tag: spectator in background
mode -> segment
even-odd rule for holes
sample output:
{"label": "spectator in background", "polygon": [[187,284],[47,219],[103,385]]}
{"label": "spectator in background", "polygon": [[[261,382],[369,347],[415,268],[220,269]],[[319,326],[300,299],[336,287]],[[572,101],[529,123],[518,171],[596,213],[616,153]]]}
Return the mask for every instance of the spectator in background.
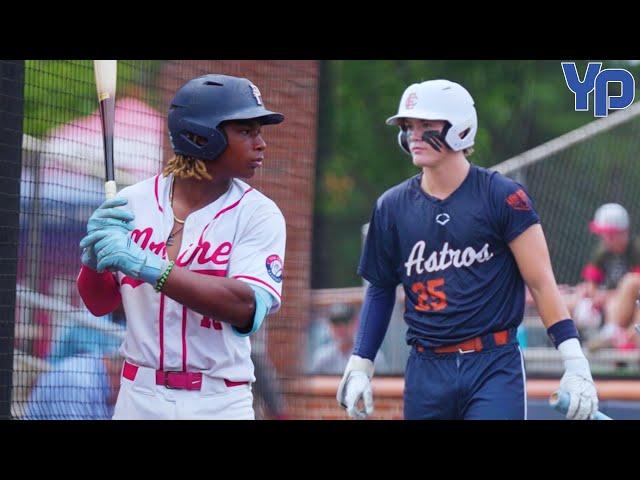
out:
{"label": "spectator in background", "polygon": [[[57,326],[48,357],[49,363],[56,363],[69,357],[85,355],[99,357],[117,350],[121,344],[124,337],[124,326],[113,321],[113,314],[109,314],[99,318],[94,317],[86,311],[86,319],[96,322],[96,327],[75,322],[70,322]],[[97,329],[100,325],[104,329]]]}
{"label": "spectator in background", "polygon": [[[332,306],[329,310],[328,320],[332,341],[329,343],[320,347],[314,352],[310,369],[312,373],[321,374],[342,374],[352,353],[355,339],[355,334],[358,324],[358,311],[353,305],[340,303]],[[382,352],[383,351],[379,351],[375,362],[376,368],[382,370],[386,369],[386,361]]]}
{"label": "spectator in background", "polygon": [[117,356],[114,351],[101,357],[91,356],[77,356],[69,357],[55,364],[50,371],[43,373],[32,390],[23,418],[27,420],[109,420],[112,416],[119,388],[122,359]]}
{"label": "spectator in background", "polygon": [[625,208],[617,203],[609,203],[603,205],[596,210],[594,218],[590,225],[590,230],[601,238],[601,242],[591,256],[582,273],[585,283],[579,285],[577,292],[579,298],[573,307],[573,313],[576,324],[584,329],[594,328],[602,325],[600,332],[586,344],[590,350],[606,347],[613,347],[625,349],[635,347],[633,324],[635,302],[640,284],[640,243],[631,241],[629,216]]}

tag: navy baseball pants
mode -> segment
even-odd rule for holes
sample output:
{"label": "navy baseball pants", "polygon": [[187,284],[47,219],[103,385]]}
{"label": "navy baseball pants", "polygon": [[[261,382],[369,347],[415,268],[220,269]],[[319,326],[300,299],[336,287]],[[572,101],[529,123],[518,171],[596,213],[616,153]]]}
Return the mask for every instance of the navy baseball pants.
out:
{"label": "navy baseball pants", "polygon": [[405,372],[404,417],[411,420],[425,419],[460,420],[464,419],[511,420],[526,420],[526,381],[524,367],[524,360],[514,333],[506,344],[496,345],[491,335],[482,337],[483,345],[482,351],[446,353],[437,353],[427,348],[412,347]]}

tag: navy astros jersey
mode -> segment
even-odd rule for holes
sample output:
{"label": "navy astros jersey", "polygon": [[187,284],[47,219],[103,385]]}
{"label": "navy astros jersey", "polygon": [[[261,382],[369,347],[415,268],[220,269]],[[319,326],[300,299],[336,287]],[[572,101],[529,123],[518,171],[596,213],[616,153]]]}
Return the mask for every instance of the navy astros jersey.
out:
{"label": "navy astros jersey", "polygon": [[417,341],[427,347],[453,344],[481,335],[517,326],[521,323],[524,309],[525,285],[508,244],[530,226],[539,222],[539,218],[523,186],[500,174],[471,164],[468,175],[460,186],[444,201],[431,197],[420,188],[421,173],[385,192],[376,202],[357,274],[376,286],[390,288],[402,282],[406,297],[404,318],[408,325],[407,342],[411,344]]}

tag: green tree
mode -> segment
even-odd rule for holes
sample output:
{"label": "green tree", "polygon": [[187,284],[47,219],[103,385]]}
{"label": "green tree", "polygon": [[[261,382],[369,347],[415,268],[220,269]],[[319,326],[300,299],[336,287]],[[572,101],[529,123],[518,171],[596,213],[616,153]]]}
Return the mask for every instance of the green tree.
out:
{"label": "green tree", "polygon": [[[79,117],[89,115],[98,108],[97,94],[92,60],[27,60],[25,65],[24,120],[24,133],[36,137],[41,137],[53,128]],[[131,91],[139,92],[143,87],[145,95],[151,97],[143,99],[155,106],[159,100],[153,87],[155,77],[161,65],[160,61],[125,61],[118,61],[118,76],[117,95],[127,94]]]}

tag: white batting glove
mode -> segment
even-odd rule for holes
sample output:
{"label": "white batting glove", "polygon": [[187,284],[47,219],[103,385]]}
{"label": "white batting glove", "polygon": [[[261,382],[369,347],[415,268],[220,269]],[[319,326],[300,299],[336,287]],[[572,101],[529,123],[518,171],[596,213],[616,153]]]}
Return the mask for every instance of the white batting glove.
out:
{"label": "white batting glove", "polygon": [[567,419],[574,420],[582,420],[589,419],[598,411],[598,399],[596,389],[592,377],[588,361],[584,355],[577,338],[571,338],[561,343],[558,347],[564,363],[565,372],[560,382],[560,389],[566,391],[570,396],[570,402],[566,416]]}
{"label": "white batting glove", "polygon": [[[347,409],[348,415],[352,418],[363,419],[372,414],[374,409],[373,404],[373,398],[371,386],[371,379],[373,375],[374,365],[371,360],[352,354],[347,365],[338,389],[336,397],[340,406]],[[364,409],[358,409],[358,402],[362,399],[364,405]]]}

